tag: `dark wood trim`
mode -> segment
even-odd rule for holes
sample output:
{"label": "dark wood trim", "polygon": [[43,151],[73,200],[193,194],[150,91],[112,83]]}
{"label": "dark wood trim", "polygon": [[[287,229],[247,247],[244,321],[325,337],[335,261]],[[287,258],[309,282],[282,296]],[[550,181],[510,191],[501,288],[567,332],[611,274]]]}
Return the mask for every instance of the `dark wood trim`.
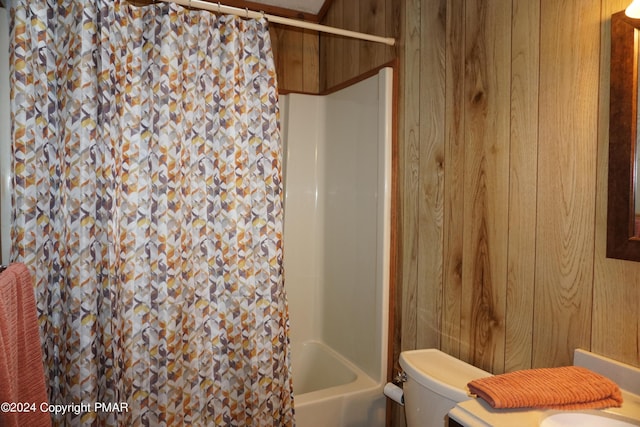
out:
{"label": "dark wood trim", "polygon": [[311,92],[291,90],[284,89],[279,91],[280,94],[289,94],[294,93],[310,95],[327,95],[340,90],[364,80],[365,80],[379,73],[381,69],[389,67],[394,69],[394,79],[397,78],[398,70],[398,60],[396,58],[390,61],[339,84],[322,91],[316,92]]}
{"label": "dark wood trim", "polygon": [[357,76],[347,80],[339,84],[323,90],[320,94],[325,95],[338,91],[361,81],[369,78],[379,73],[381,69],[388,67],[394,68],[394,78],[396,78],[398,67],[397,68],[398,61],[396,57],[395,59],[374,68]]}
{"label": "dark wood trim", "polygon": [[608,204],[607,215],[607,257],[620,259],[640,261],[640,241],[635,230],[634,197],[635,144],[637,132],[637,59],[635,30],[640,27],[640,20],[630,19],[622,11],[612,15],[611,26],[610,113],[609,132]]}
{"label": "dark wood trim", "polygon": [[321,8],[317,15],[318,21],[318,22],[322,22],[334,2],[334,0],[325,0],[322,7]]}
{"label": "dark wood trim", "polygon": [[[398,272],[401,264],[400,255],[400,249],[402,244],[400,231],[401,217],[400,213],[401,209],[400,190],[401,186],[399,170],[399,148],[398,117],[399,95],[399,61],[397,58],[383,67],[391,67],[393,71],[392,110],[392,118],[391,187],[391,222],[389,288],[389,302],[387,350],[387,382],[392,382],[397,364],[396,353],[399,348],[400,332],[399,324],[402,310],[398,280]],[[391,425],[392,417],[392,405],[396,404],[387,398],[385,425]]]}

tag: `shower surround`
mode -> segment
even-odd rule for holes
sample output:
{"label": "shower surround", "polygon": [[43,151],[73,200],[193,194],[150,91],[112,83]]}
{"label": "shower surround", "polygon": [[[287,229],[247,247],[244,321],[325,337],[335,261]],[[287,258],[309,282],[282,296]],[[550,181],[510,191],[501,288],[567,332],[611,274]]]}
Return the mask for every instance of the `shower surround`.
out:
{"label": "shower surround", "polygon": [[385,419],[385,399],[381,390],[386,381],[389,271],[390,213],[392,69],[384,68],[377,75],[325,96],[293,94],[281,96],[281,115],[286,154],[285,175],[285,212],[284,241],[285,285],[289,299],[296,420],[298,427],[345,426],[383,426]]}

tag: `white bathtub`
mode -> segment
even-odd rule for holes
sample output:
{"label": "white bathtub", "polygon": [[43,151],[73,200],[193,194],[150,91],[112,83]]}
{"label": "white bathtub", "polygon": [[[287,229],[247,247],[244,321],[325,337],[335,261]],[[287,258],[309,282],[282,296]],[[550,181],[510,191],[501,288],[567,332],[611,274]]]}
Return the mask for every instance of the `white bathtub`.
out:
{"label": "white bathtub", "polygon": [[284,270],[289,309],[294,395],[297,427],[384,427],[386,402],[382,391],[386,380],[389,292],[391,138],[390,111],[392,72],[386,68],[376,76],[325,96],[290,94],[280,98],[282,125],[286,154],[284,181],[285,195],[284,222]]}
{"label": "white bathtub", "polygon": [[294,383],[294,395],[296,426],[301,427],[366,426],[385,425],[385,401],[381,386],[360,369],[323,343],[315,341],[311,341],[292,348],[292,364]]}

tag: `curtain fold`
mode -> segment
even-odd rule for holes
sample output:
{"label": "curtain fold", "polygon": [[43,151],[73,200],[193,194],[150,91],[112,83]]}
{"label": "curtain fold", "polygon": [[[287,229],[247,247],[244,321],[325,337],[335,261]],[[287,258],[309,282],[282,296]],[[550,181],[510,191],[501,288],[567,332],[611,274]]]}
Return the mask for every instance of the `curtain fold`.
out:
{"label": "curtain fold", "polygon": [[288,337],[288,319],[282,268],[282,151],[279,133],[276,78],[266,21],[190,11],[175,5],[133,6],[125,2],[104,0],[15,0],[11,6],[11,99],[14,172],[12,258],[28,265],[34,274],[51,404],[126,402],[126,411],[78,411],[53,417],[58,425],[241,426],[294,425]]}

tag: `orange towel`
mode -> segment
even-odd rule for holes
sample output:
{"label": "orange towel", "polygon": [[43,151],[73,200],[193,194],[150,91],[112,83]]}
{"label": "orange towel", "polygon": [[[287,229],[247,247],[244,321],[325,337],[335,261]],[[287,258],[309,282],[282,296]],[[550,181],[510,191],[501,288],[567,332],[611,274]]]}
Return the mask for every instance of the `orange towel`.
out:
{"label": "orange towel", "polygon": [[24,264],[11,264],[0,276],[0,401],[14,405],[0,411],[0,426],[28,426],[32,427],[51,426],[50,413],[41,411],[41,405],[48,402],[44,373],[42,353],[32,279],[28,270]]}
{"label": "orange towel", "polygon": [[487,401],[493,408],[530,408],[570,410],[577,409],[600,409],[608,407],[620,407],[622,403],[622,396],[620,390],[616,384],[607,378],[585,368],[574,366],[569,367],[530,369],[473,380],[468,384],[469,392]]}

